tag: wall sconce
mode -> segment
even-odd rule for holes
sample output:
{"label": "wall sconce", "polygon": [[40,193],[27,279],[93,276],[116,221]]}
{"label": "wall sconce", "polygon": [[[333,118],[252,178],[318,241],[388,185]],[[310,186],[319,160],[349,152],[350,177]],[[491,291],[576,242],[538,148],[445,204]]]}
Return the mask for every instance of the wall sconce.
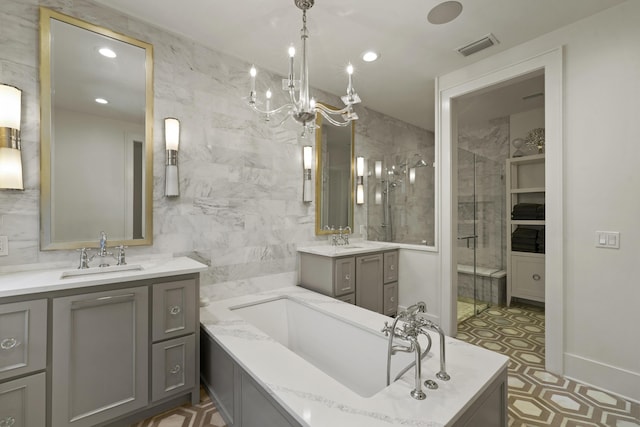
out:
{"label": "wall sconce", "polygon": [[23,183],[21,156],[20,134],[21,112],[21,97],[22,91],[15,87],[3,84],[0,84],[0,189],[11,189],[24,190]]}
{"label": "wall sconce", "polygon": [[303,147],[303,202],[306,203],[313,201],[312,192],[312,179],[311,174],[313,155],[313,147],[308,145]]}
{"label": "wall sconce", "polygon": [[177,161],[178,155],[178,150],[180,139],[180,123],[178,119],[172,118],[165,118],[164,121],[165,133],[166,155],[165,184],[165,196],[170,197],[175,197],[179,196],[179,182]]}
{"label": "wall sconce", "polygon": [[357,179],[356,184],[356,204],[360,205],[364,204],[364,161],[364,157],[357,157],[356,162],[356,173]]}
{"label": "wall sconce", "polygon": [[381,179],[382,175],[382,161],[375,161],[375,178],[377,179]]}
{"label": "wall sconce", "polygon": [[414,184],[415,183],[416,175],[416,168],[414,167],[412,168],[410,168],[408,174],[409,172],[409,182],[410,184]]}

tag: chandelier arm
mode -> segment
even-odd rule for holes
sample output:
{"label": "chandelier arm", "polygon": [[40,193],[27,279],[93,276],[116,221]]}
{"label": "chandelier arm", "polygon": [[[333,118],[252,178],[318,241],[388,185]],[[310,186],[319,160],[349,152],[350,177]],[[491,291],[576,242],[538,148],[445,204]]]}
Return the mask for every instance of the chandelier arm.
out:
{"label": "chandelier arm", "polygon": [[335,126],[343,127],[349,125],[351,122],[351,120],[343,121],[338,121],[332,117],[333,116],[320,109],[317,110],[327,121]]}
{"label": "chandelier arm", "polygon": [[250,107],[255,111],[261,114],[274,115],[278,114],[286,110],[289,112],[295,109],[295,106],[291,104],[286,104],[276,109],[270,110],[263,110],[259,108],[254,104],[256,103],[249,103]]}
{"label": "chandelier arm", "polygon": [[346,106],[339,110],[334,109],[326,106],[324,104],[318,103],[316,105],[316,110],[327,113],[327,114],[336,115],[341,115],[350,111],[351,106],[349,105]]}

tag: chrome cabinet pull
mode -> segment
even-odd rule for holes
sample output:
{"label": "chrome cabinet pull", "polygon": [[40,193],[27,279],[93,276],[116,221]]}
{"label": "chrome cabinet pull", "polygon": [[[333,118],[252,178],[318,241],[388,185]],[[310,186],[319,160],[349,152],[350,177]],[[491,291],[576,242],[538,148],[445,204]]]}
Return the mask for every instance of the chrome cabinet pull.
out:
{"label": "chrome cabinet pull", "polygon": [[350,280],[350,274],[346,274],[344,278],[346,279],[344,280]]}
{"label": "chrome cabinet pull", "polygon": [[[11,338],[7,338],[0,341],[0,349],[5,350],[9,350],[14,348],[18,346],[19,342],[16,338],[12,337]],[[0,427],[2,427],[2,424],[0,424]]]}
{"label": "chrome cabinet pull", "polygon": [[0,427],[10,427],[14,425],[16,421],[16,420],[14,417],[10,416],[3,419],[0,419]]}
{"label": "chrome cabinet pull", "polygon": [[395,269],[395,265],[391,265],[390,268],[391,271],[394,271]]}
{"label": "chrome cabinet pull", "polygon": [[174,306],[169,307],[169,313],[174,316],[179,314],[181,311],[181,307],[176,305]]}
{"label": "chrome cabinet pull", "polygon": [[542,277],[538,274],[533,274],[532,278],[534,279],[532,280],[539,281],[541,278]]}
{"label": "chrome cabinet pull", "polygon": [[181,366],[179,365],[175,365],[173,368],[169,369],[169,373],[173,375],[174,375],[180,372],[181,370]]}

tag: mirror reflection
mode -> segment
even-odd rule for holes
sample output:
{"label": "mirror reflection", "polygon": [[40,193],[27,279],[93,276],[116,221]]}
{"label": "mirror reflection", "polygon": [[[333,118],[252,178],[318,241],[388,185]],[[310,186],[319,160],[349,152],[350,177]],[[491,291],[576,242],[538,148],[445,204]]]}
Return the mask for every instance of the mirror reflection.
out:
{"label": "mirror reflection", "polygon": [[152,186],[152,49],[150,45],[53,11],[41,8],[41,98],[42,102],[41,175],[42,202],[41,215],[41,249],[69,249],[95,245],[101,230],[107,233],[110,243],[134,245],[151,244],[152,238],[151,208]]}
{"label": "mirror reflection", "polygon": [[323,121],[322,115],[318,115],[316,123],[316,156],[317,160],[316,171],[316,234],[331,234],[333,230],[349,226],[353,231],[354,181],[353,171],[354,153],[354,122],[344,127],[337,127]]}

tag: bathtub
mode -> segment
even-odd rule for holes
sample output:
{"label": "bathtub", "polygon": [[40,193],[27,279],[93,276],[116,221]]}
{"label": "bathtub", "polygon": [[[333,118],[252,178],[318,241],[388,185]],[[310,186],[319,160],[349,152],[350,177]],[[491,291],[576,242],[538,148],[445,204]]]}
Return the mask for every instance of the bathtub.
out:
{"label": "bathtub", "polygon": [[[232,311],[299,356],[361,396],[370,397],[386,387],[386,379],[388,338],[381,333],[376,333],[290,297],[282,296],[270,300],[230,307]],[[414,353],[398,353],[391,357],[391,381],[405,367],[415,360]],[[426,349],[426,338],[421,336],[421,348]],[[402,344],[402,341],[394,340],[394,344]]]}
{"label": "bathtub", "polygon": [[[415,370],[411,369],[386,387],[386,367],[387,339],[380,331],[386,321],[391,323],[393,319],[298,287],[288,287],[261,293],[212,302],[200,310],[201,332],[201,382],[228,425],[271,427],[294,426],[333,427],[386,427],[397,425],[420,427],[485,425],[506,427],[507,369],[508,357],[447,337],[447,372],[452,376],[450,381],[440,381],[438,390],[424,390],[428,398],[419,402],[409,395],[415,384]],[[431,352],[423,359],[421,380],[434,379],[439,369],[439,341],[434,333]],[[392,377],[414,359],[412,354],[398,353],[392,356]]]}

